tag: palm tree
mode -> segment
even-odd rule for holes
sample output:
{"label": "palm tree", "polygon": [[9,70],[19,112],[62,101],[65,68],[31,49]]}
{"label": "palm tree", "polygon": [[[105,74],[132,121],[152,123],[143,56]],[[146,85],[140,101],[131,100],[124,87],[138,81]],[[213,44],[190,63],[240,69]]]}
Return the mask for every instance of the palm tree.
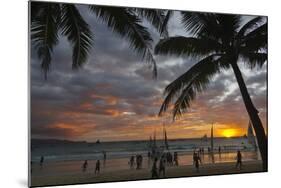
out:
{"label": "palm tree", "polygon": [[[31,41],[41,62],[42,69],[46,78],[51,64],[53,48],[59,41],[59,32],[68,39],[72,45],[72,68],[76,69],[82,66],[87,60],[90,50],[94,43],[94,35],[89,26],[80,14],[79,10],[75,5],[71,4],[36,2],[31,2]],[[143,19],[147,20],[154,27],[164,36],[167,36],[167,30],[162,26],[165,18],[165,11],[161,10],[144,9],[117,7],[97,6],[89,5],[89,10],[101,21],[105,23],[113,32],[117,33],[122,37],[128,40],[131,46],[137,53],[141,55],[144,60],[149,63],[153,69],[154,76],[157,76],[156,62],[154,61],[152,46],[153,40],[148,31],[147,27],[143,26]]]}
{"label": "palm tree", "polygon": [[247,22],[243,16],[233,15],[198,13],[181,12],[182,22],[186,31],[192,37],[177,36],[163,39],[159,41],[155,48],[155,54],[167,54],[181,56],[190,56],[200,59],[197,63],[166,87],[164,93],[166,96],[159,113],[159,115],[168,110],[170,102],[175,102],[172,111],[174,120],[190,107],[190,102],[195,98],[196,94],[202,92],[210,82],[212,77],[223,70],[232,68],[239,86],[246,109],[255,131],[263,163],[263,170],[267,172],[267,155],[268,153],[267,138],[264,128],[258,114],[258,112],[253,103],[249,94],[239,67],[237,63],[242,61],[251,68],[260,67],[267,61],[267,19],[263,17],[258,16]]}

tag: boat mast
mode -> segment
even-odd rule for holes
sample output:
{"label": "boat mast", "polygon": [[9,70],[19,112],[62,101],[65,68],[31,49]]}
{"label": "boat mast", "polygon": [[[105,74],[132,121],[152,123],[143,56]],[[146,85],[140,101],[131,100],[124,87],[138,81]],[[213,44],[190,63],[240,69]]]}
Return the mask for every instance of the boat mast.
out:
{"label": "boat mast", "polygon": [[213,135],[213,125],[212,123],[211,132],[211,151],[212,153],[214,148]]}

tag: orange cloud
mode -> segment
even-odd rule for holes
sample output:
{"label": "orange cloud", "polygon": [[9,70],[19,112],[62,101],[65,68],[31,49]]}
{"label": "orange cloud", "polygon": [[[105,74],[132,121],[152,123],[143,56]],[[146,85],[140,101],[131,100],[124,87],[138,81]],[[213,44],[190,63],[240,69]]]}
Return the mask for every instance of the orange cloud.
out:
{"label": "orange cloud", "polygon": [[58,132],[63,132],[65,137],[70,137],[68,138],[80,136],[89,132],[89,130],[93,130],[95,126],[96,125],[86,125],[80,124],[82,125],[76,124],[61,123],[57,123],[53,125],[50,125],[48,128]]}

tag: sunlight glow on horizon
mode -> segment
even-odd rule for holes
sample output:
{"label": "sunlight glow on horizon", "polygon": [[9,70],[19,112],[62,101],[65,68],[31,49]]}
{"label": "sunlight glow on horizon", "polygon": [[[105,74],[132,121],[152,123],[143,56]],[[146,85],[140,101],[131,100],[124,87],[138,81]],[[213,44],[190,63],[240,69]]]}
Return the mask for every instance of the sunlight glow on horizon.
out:
{"label": "sunlight glow on horizon", "polygon": [[226,129],[224,129],[221,133],[224,137],[229,138],[236,136],[237,136],[238,132],[236,129],[228,128]]}

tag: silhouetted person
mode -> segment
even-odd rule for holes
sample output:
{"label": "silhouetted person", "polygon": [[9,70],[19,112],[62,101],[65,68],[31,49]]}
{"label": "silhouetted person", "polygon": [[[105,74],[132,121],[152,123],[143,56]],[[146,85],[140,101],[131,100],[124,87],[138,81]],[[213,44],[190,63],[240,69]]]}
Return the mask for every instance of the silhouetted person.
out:
{"label": "silhouetted person", "polygon": [[196,168],[196,171],[199,172],[199,161],[201,164],[201,159],[197,153],[195,151],[193,155],[194,164]]}
{"label": "silhouetted person", "polygon": [[161,175],[161,171],[163,173],[163,177],[165,177],[165,165],[166,161],[164,156],[162,156],[161,160],[160,158],[159,169],[159,176]]}
{"label": "silhouetted person", "polygon": [[88,165],[88,164],[87,160],[85,160],[82,166],[82,171],[85,172],[86,172]]}
{"label": "silhouetted person", "polygon": [[236,168],[238,168],[238,166],[241,171],[242,165],[242,156],[240,150],[238,150],[237,153],[237,158],[236,156],[237,161],[236,164]]}
{"label": "silhouetted person", "polygon": [[141,161],[140,155],[136,155],[136,166],[137,164],[136,169],[140,169],[141,163],[140,165]]}
{"label": "silhouetted person", "polygon": [[195,165],[196,155],[196,151],[194,149],[193,156],[193,165]]}
{"label": "silhouetted person", "polygon": [[154,159],[154,160],[151,172],[152,174],[151,178],[158,178],[157,165],[157,159]]}
{"label": "silhouetted person", "polygon": [[151,155],[150,150],[147,155],[148,158],[151,158]]}
{"label": "silhouetted person", "polygon": [[43,167],[44,160],[44,156],[41,156],[40,161],[40,167]]}
{"label": "silhouetted person", "polygon": [[134,156],[131,156],[130,159],[129,163],[130,165],[131,170],[134,166]]}
{"label": "silhouetted person", "polygon": [[[168,151],[167,157],[170,165],[173,165],[173,155],[169,152]],[[177,156],[176,158],[174,157],[175,160],[177,160]]]}
{"label": "silhouetted person", "polygon": [[151,155],[150,150],[147,155],[148,166],[150,166]]}
{"label": "silhouetted person", "polygon": [[173,157],[174,163],[177,167],[178,165],[178,153],[176,152],[174,152],[174,159]]}
{"label": "silhouetted person", "polygon": [[221,147],[219,145],[218,151],[220,155],[221,153]]}
{"label": "silhouetted person", "polygon": [[99,174],[100,172],[100,162],[101,161],[97,160],[95,170],[95,174]]}

